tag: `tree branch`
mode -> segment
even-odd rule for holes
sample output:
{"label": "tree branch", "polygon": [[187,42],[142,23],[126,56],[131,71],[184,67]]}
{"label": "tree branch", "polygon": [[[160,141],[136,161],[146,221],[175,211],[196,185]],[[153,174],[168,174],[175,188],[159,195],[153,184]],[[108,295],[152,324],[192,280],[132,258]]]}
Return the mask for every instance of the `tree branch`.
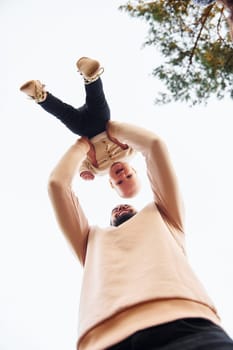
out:
{"label": "tree branch", "polygon": [[223,16],[224,10],[224,5],[221,10],[217,25],[217,33],[221,41],[223,40],[223,39],[220,33],[220,24]]}
{"label": "tree branch", "polygon": [[205,10],[205,15],[201,17],[202,21],[202,24],[197,37],[193,47],[190,55],[188,68],[187,71],[188,71],[190,66],[191,66],[194,54],[198,44],[198,42],[201,36],[202,31],[204,28],[204,26],[210,13],[212,9],[215,4],[213,4],[206,9],[208,10]]}

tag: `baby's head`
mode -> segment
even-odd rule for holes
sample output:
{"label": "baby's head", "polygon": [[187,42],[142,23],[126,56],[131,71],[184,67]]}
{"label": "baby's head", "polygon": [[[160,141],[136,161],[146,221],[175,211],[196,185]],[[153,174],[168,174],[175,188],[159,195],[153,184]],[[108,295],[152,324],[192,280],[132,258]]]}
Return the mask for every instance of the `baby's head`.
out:
{"label": "baby's head", "polygon": [[140,182],[137,174],[134,168],[131,167],[128,163],[124,162],[115,162],[117,163],[113,163],[109,171],[109,180],[112,187],[116,190],[120,197],[125,198],[129,198],[133,197],[139,192],[140,188]]}

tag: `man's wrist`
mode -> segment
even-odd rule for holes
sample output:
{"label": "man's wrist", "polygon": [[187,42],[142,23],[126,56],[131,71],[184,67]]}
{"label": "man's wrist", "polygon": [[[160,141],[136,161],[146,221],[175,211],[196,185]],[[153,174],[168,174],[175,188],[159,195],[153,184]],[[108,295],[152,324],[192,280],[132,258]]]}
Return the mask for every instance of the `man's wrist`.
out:
{"label": "man's wrist", "polygon": [[86,154],[88,153],[90,149],[90,145],[88,141],[85,137],[82,137],[78,139],[76,143],[76,146],[77,144],[78,148],[82,148],[82,149]]}

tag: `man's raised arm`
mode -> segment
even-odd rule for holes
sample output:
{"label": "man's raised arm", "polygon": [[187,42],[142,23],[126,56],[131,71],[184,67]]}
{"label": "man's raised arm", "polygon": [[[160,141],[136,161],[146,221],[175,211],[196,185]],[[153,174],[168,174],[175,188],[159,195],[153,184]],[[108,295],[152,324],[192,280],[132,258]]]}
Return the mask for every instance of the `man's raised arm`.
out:
{"label": "man's raised arm", "polygon": [[66,152],[50,175],[48,187],[49,194],[57,219],[62,231],[82,264],[84,264],[86,250],[86,246],[89,230],[89,226],[88,221],[72,189],[72,182],[84,158],[85,158],[90,147],[88,143],[83,138],[79,138]]}
{"label": "man's raised arm", "polygon": [[158,135],[146,129],[131,124],[112,121],[110,121],[108,125],[108,131],[110,134],[121,142],[126,144],[133,148],[144,156],[147,169],[147,173],[154,196],[154,200],[161,213],[173,227],[182,231],[184,230],[184,216],[183,201],[179,189],[177,178],[173,168],[167,148],[165,144]]}

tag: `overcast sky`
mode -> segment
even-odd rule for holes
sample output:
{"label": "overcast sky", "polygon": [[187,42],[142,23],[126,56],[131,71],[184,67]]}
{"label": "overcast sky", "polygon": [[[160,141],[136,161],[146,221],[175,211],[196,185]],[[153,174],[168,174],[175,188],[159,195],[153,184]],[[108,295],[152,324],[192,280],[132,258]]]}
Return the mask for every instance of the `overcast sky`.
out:
{"label": "overcast sky", "polygon": [[[178,176],[186,207],[186,222],[187,248],[191,263],[218,309],[224,327],[233,338],[233,267],[232,244],[233,226],[232,217],[233,180],[232,159],[233,140],[232,133],[232,101],[211,101],[208,106],[191,108],[177,103],[162,107],[154,105],[153,101],[161,86],[150,74],[159,58],[154,49],[141,49],[147,28],[145,24],[119,11],[118,7],[123,1],[68,0],[64,1],[46,0],[0,0],[0,31],[1,35],[0,76],[1,115],[0,142],[1,168],[1,215],[0,270],[1,274],[0,301],[0,350],[74,350],[77,337],[78,307],[82,271],[61,233],[54,216],[47,193],[47,185],[49,174],[68,147],[76,140],[76,136],[19,91],[19,86],[29,79],[38,79],[45,83],[48,90],[65,101],[77,107],[84,103],[84,90],[82,81],[76,70],[75,63],[80,56],[89,56],[99,59],[105,68],[103,79],[104,87],[112,112],[112,119],[134,123],[148,128],[159,134],[167,144]],[[108,225],[111,208],[121,201],[109,186],[106,176],[88,184],[78,178],[75,184],[76,191],[91,223],[103,226]],[[132,163],[138,171],[144,184],[143,189],[137,197],[129,201],[139,209],[152,199],[145,173],[143,159],[138,155]]]}

